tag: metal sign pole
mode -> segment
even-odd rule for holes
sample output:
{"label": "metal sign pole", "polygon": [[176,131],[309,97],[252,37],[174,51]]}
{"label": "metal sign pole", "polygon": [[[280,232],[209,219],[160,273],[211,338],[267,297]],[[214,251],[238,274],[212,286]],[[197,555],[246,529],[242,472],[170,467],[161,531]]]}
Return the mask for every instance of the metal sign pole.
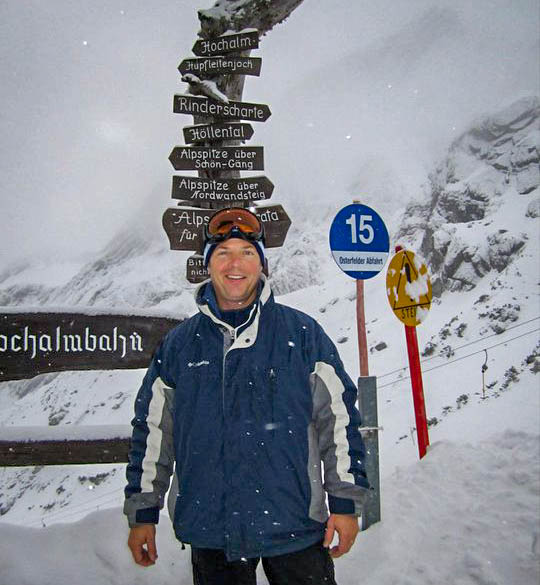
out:
{"label": "metal sign pole", "polygon": [[358,386],[359,408],[363,425],[360,429],[366,450],[365,467],[370,486],[370,490],[365,501],[362,516],[362,530],[366,529],[373,524],[380,521],[381,517],[380,490],[379,453],[378,431],[382,429],[378,425],[377,388],[375,376],[359,377]]}
{"label": "metal sign pole", "polygon": [[405,330],[412,387],[413,399],[418,440],[419,458],[423,458],[426,453],[429,440],[423,388],[421,368],[420,364],[416,328],[405,324]]}

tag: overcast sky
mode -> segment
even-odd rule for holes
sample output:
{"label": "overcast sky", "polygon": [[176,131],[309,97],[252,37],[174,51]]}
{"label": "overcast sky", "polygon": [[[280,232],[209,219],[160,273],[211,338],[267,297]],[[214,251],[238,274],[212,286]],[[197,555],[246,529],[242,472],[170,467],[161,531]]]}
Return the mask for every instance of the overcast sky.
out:
{"label": "overcast sky", "polygon": [[[256,126],[251,145],[265,145],[266,175],[275,183],[274,202],[284,204],[293,218],[313,202],[336,202],[336,209],[358,191],[372,197],[400,200],[401,192],[411,195],[450,142],[477,115],[497,108],[522,95],[539,94],[539,0],[380,0],[333,0],[329,2],[305,0],[289,19],[264,37],[256,54],[264,59],[260,78],[247,78],[243,100],[268,104],[273,112],[268,122]],[[144,223],[161,234],[161,213],[171,204],[170,185],[173,170],[167,158],[173,146],[182,143],[181,130],[192,118],[172,114],[172,95],[186,91],[175,67],[189,55],[199,27],[196,9],[211,7],[213,0],[159,0],[154,2],[109,0],[3,0],[0,4],[0,64],[2,75],[0,98],[0,233],[3,267],[14,257],[48,256],[65,257],[95,253],[121,228],[131,224],[134,213],[144,214]]]}

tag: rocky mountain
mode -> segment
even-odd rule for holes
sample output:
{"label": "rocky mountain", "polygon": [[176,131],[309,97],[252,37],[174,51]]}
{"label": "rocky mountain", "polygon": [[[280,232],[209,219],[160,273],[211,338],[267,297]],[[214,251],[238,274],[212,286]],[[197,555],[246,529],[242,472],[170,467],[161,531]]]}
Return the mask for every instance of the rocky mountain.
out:
{"label": "rocky mountain", "polygon": [[[540,101],[536,96],[519,100],[502,110],[479,120],[452,144],[445,159],[429,177],[429,187],[425,201],[410,203],[406,208],[397,240],[406,241],[421,251],[432,271],[434,294],[439,295],[445,290],[471,290],[490,270],[500,274],[529,245],[538,246],[537,237],[530,241],[526,229],[540,214],[539,120],[540,114]],[[493,221],[497,215],[502,215],[501,221]]]}

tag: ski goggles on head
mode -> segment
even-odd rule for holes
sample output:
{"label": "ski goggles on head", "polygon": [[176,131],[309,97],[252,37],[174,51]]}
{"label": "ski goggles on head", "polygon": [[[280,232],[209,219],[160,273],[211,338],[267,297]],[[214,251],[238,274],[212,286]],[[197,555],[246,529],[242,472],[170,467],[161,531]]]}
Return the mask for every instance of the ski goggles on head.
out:
{"label": "ski goggles on head", "polygon": [[210,219],[204,230],[205,243],[218,243],[227,239],[232,236],[237,237],[254,242],[264,240],[264,232],[263,225],[255,214],[244,208],[228,208],[216,212]]}

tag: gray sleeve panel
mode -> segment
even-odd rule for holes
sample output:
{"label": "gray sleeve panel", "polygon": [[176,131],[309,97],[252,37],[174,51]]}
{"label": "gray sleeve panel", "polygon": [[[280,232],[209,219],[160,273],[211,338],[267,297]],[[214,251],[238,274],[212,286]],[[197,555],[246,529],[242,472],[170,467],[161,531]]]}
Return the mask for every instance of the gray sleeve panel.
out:
{"label": "gray sleeve panel", "polygon": [[176,471],[173,475],[172,481],[167,500],[167,506],[169,517],[173,522],[175,515],[175,509],[178,495],[179,487],[178,477]]}
{"label": "gray sleeve panel", "polygon": [[310,482],[311,492],[311,497],[309,511],[309,517],[318,522],[325,522],[328,517],[328,510],[326,504],[326,496],[323,486],[321,456],[319,448],[318,434],[314,423],[312,422],[308,427],[308,474]]}
{"label": "gray sleeve panel", "polygon": [[347,427],[350,423],[350,418],[342,396],[345,389],[343,383],[332,366],[324,362],[317,362],[310,379],[313,399],[313,420],[321,458],[324,465],[324,489],[328,494],[338,498],[353,500],[355,507],[355,513],[361,515],[363,503],[366,496],[366,489],[355,484],[355,477],[349,470],[351,466],[351,458],[349,454],[349,442],[347,436]]}
{"label": "gray sleeve panel", "polygon": [[164,498],[170,483],[170,477],[173,471],[174,463],[172,404],[174,389],[168,387],[158,376],[152,386],[152,398],[149,405],[147,417],[145,423],[148,429],[145,452],[141,464],[142,472],[140,484],[142,492],[133,494],[124,502],[124,513],[128,516],[129,526],[136,525],[135,517],[138,510],[157,507],[162,508],[164,503]]}

